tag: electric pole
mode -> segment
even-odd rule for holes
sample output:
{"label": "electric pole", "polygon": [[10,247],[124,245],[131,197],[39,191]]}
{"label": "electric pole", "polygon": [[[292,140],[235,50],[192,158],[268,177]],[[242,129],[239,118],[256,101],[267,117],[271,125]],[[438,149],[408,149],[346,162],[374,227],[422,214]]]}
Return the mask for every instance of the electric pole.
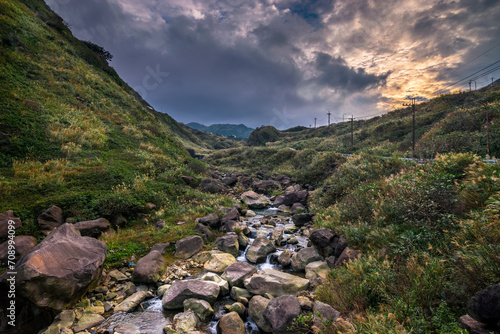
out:
{"label": "electric pole", "polygon": [[353,129],[353,123],[354,119],[353,114],[350,119],[351,121],[351,149],[354,145]]}
{"label": "electric pole", "polygon": [[327,113],[328,117],[328,126],[330,126],[330,120],[331,112],[330,111]]}
{"label": "electric pole", "polygon": [[314,128],[316,128],[316,124],[317,118],[314,118]]}
{"label": "electric pole", "polygon": [[470,90],[471,92],[471,83],[474,82],[475,86],[475,90],[477,90],[477,84],[475,80],[470,80],[469,82]]}
{"label": "electric pole", "polygon": [[487,140],[487,152],[488,158],[490,155],[490,139],[489,122],[489,109],[486,103],[484,103],[485,108],[486,112],[486,122]]}
{"label": "electric pole", "polygon": [[411,101],[413,101],[409,104],[403,104],[403,106],[411,106],[412,108],[412,158],[415,158],[415,104],[416,98],[411,98]]}

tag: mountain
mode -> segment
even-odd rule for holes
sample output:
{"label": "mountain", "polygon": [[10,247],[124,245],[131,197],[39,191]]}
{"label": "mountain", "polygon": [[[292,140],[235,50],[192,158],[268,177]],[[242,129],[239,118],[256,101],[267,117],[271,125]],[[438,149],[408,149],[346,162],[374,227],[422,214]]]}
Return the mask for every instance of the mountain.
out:
{"label": "mountain", "polygon": [[187,126],[197,130],[212,133],[221,135],[227,137],[233,136],[237,138],[243,138],[247,139],[254,129],[248,127],[243,124],[237,124],[239,125],[231,124],[214,124],[207,126],[194,122],[186,124]]}

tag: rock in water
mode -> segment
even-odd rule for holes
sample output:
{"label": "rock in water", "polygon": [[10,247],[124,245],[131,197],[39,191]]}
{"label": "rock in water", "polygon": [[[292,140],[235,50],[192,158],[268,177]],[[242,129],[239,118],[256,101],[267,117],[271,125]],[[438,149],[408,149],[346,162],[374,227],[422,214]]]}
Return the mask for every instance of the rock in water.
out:
{"label": "rock in water", "polygon": [[258,263],[266,261],[268,255],[276,250],[274,246],[272,241],[264,237],[257,237],[250,246],[246,254],[247,260],[253,263]]}
{"label": "rock in water", "polygon": [[196,235],[194,236],[190,236],[180,240],[176,242],[175,247],[176,248],[175,257],[179,258],[186,259],[192,256],[200,251],[204,246],[203,240],[200,236]]}
{"label": "rock in water", "polygon": [[207,262],[204,265],[204,269],[208,271],[219,273],[222,273],[229,266],[237,262],[236,258],[232,255],[227,253],[212,253],[211,259]]}
{"label": "rock in water", "polygon": [[244,262],[237,262],[227,267],[222,276],[222,278],[226,280],[232,287],[234,286],[239,287],[243,287],[243,283],[245,279],[256,273],[257,271],[256,267],[248,263]]}
{"label": "rock in water", "polygon": [[271,300],[258,295],[251,298],[249,304],[249,314],[260,329],[265,332],[272,332],[272,328],[268,320],[264,316],[265,310]]}
{"label": "rock in water", "polygon": [[183,308],[183,304],[186,299],[194,298],[204,300],[212,304],[215,302],[219,294],[220,288],[216,283],[192,279],[193,280],[188,280],[178,281],[172,284],[171,288],[164,293],[162,300],[162,305],[164,309],[174,309]]}
{"label": "rock in water", "polygon": [[289,333],[288,328],[292,323],[294,319],[300,315],[301,311],[300,304],[297,297],[289,295],[287,296],[282,296],[275,298],[271,300],[266,308],[264,313],[264,317],[268,320],[275,334],[280,334]]}
{"label": "rock in water", "polygon": [[224,236],[220,237],[216,240],[215,244],[218,249],[223,252],[228,253],[234,256],[238,256],[239,249],[238,236],[234,233],[230,232],[232,233],[228,233]]}
{"label": "rock in water", "polygon": [[267,197],[263,195],[257,194],[256,192],[252,191],[246,191],[248,192],[244,192],[241,196],[241,200],[251,209],[260,209],[264,208],[268,205],[270,204],[270,203]]}
{"label": "rock in water", "polygon": [[222,317],[218,324],[218,328],[221,334],[245,334],[246,332],[244,323],[240,317],[237,312],[230,312]]}
{"label": "rock in water", "polygon": [[300,250],[292,256],[291,261],[291,265],[293,270],[298,272],[304,271],[308,263],[319,261],[324,261],[323,257],[317,252],[316,248],[312,247],[308,247]]}
{"label": "rock in water", "polygon": [[271,269],[267,269],[246,279],[244,282],[245,287],[251,294],[263,295],[267,293],[271,294],[273,297],[291,294],[295,294],[300,291],[305,290],[309,287],[309,280],[301,278],[297,276]]}

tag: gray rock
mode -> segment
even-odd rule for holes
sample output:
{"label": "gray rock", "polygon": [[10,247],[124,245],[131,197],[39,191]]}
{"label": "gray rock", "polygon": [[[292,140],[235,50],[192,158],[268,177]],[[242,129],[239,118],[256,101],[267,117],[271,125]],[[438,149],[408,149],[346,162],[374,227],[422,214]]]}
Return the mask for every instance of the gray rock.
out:
{"label": "gray rock", "polygon": [[222,278],[228,282],[230,286],[243,287],[243,281],[257,272],[257,268],[248,263],[244,262],[237,262],[227,267],[222,276]]}
{"label": "gray rock", "polygon": [[301,203],[294,203],[291,208],[291,212],[294,213],[304,213],[306,210],[305,206]]}
{"label": "gray rock", "polygon": [[216,274],[212,272],[209,272],[200,277],[200,280],[206,281],[213,282],[218,285],[220,289],[220,293],[219,294],[220,296],[224,296],[228,294],[230,290],[229,289],[229,284],[227,281]]}
{"label": "gray rock", "polygon": [[249,304],[248,311],[249,309],[249,314],[261,331],[265,332],[272,332],[272,327],[268,320],[264,317],[265,311],[270,301],[270,299],[257,295],[258,296],[253,296],[251,300],[250,299]]}
{"label": "gray rock", "polygon": [[237,312],[230,312],[222,317],[219,322],[217,326],[221,334],[245,334],[246,332],[245,325],[243,321],[240,317]]}
{"label": "gray rock", "polygon": [[335,266],[340,266],[346,263],[346,262],[355,260],[361,256],[360,252],[349,247],[346,247],[342,253],[338,258],[336,262]]}
{"label": "gray rock", "polygon": [[105,319],[101,315],[97,314],[88,313],[84,313],[82,317],[78,320],[77,324],[73,327],[74,332],[77,333],[98,325],[102,323]]}
{"label": "gray rock", "polygon": [[215,245],[219,250],[223,252],[228,253],[236,257],[238,256],[239,249],[238,236],[233,232],[229,232],[231,233],[228,233],[224,236],[220,237],[216,240]]}
{"label": "gray rock", "polygon": [[215,237],[214,233],[206,226],[199,223],[198,222],[193,230],[202,234],[209,240],[213,240]]}
{"label": "gray rock", "polygon": [[[14,226],[15,230],[16,229],[22,226],[22,222],[21,222],[20,218],[15,217],[13,212],[12,210],[8,210],[0,214],[0,239],[6,238],[8,236],[9,226],[10,225]],[[14,222],[9,224],[9,220],[10,221]]]}
{"label": "gray rock", "polygon": [[316,261],[308,264],[305,269],[306,275],[305,277],[310,280],[317,278],[321,278],[326,279],[330,269],[326,261]]}
{"label": "gray rock", "polygon": [[294,319],[300,315],[301,311],[300,304],[297,297],[288,295],[286,296],[282,296],[272,299],[269,303],[264,313],[264,317],[268,320],[272,328],[274,334],[282,334],[289,333],[288,328],[292,323]]}
{"label": "gray rock", "polygon": [[201,181],[200,185],[200,189],[204,192],[205,192],[213,194],[223,194],[228,192],[228,189],[220,182],[216,180],[212,179],[205,179]]}
{"label": "gray rock", "polygon": [[237,287],[232,287],[231,289],[230,296],[233,300],[238,301],[240,300],[240,297],[247,298],[245,299],[250,299],[252,296],[246,289]]}
{"label": "gray rock", "polygon": [[172,321],[172,324],[176,332],[180,334],[189,334],[193,332],[196,328],[198,324],[199,320],[195,312],[189,310],[182,313],[179,313],[175,315]]}
{"label": "gray rock", "polygon": [[190,299],[186,299],[183,303],[184,309],[184,311],[192,310],[199,318],[203,320],[209,317],[214,313],[213,309],[207,301],[199,299],[191,298]]}
{"label": "gray rock", "polygon": [[166,224],[164,220],[158,220],[155,224],[155,229],[158,231],[163,229],[164,227],[165,229]]}
{"label": "gray rock", "polygon": [[196,219],[196,222],[206,226],[208,226],[213,229],[216,229],[220,227],[221,226],[220,219],[215,213],[213,213],[206,216],[202,217]]}
{"label": "gray rock", "polygon": [[287,249],[288,250],[284,250],[278,257],[278,263],[284,267],[286,267],[290,266],[291,262],[291,258],[293,254],[293,252],[292,251]]}
{"label": "gray rock", "polygon": [[249,241],[249,238],[247,237],[242,233],[238,234],[238,242],[240,250],[245,250],[248,245]]}
{"label": "gray rock", "polygon": [[[31,236],[16,236],[13,240],[15,244],[15,261],[12,262],[17,262],[19,259],[30,251],[37,245],[37,239]],[[8,240],[0,245],[0,260],[5,266],[8,262]]]}
{"label": "gray rock", "polygon": [[79,222],[74,224],[75,228],[80,231],[81,236],[88,236],[96,238],[100,236],[104,232],[110,228],[110,224],[108,220],[104,218],[98,218],[100,219]]}
{"label": "gray rock", "polygon": [[41,229],[46,231],[50,231],[55,229],[60,226],[64,223],[64,217],[63,219],[62,209],[56,206],[52,206],[44,212],[38,217],[38,223]]}
{"label": "gray rock", "polygon": [[55,334],[64,333],[62,329],[69,329],[71,325],[72,326],[75,319],[75,314],[73,310],[64,310],[59,314],[57,315],[51,325],[43,332],[40,334]]}
{"label": "gray rock", "polygon": [[238,221],[239,219],[239,213],[237,209],[236,208],[232,208],[229,212],[223,215],[220,220],[221,222],[221,224],[225,224],[226,222],[233,221]]}
{"label": "gray rock", "polygon": [[489,326],[496,326],[500,321],[500,284],[495,284],[488,287],[480,291],[469,300],[468,306],[469,314],[476,320]]}
{"label": "gray rock", "polygon": [[293,255],[291,259],[291,265],[293,270],[298,272],[305,271],[307,264],[317,261],[324,261],[323,257],[317,252],[316,248],[312,247],[307,247],[300,250]]}
{"label": "gray rock", "polygon": [[132,276],[132,281],[138,283],[144,283],[149,284],[156,283],[159,279],[161,275],[162,270],[165,266],[165,262],[161,253],[157,250],[153,250],[148,254],[137,261]]}
{"label": "gray rock", "polygon": [[273,297],[291,294],[295,294],[300,291],[309,289],[309,280],[294,275],[271,269],[267,269],[244,280],[244,287],[252,294],[263,295],[269,292]]}
{"label": "gray rock", "polygon": [[461,326],[465,329],[471,334],[490,334],[491,332],[485,324],[477,321],[468,315],[463,315],[465,316],[460,317],[460,322]]}
{"label": "gray rock", "polygon": [[211,257],[209,261],[208,261],[204,264],[204,268],[205,270],[217,273],[223,273],[227,267],[231,265],[232,264],[237,262],[236,258],[232,255],[227,253],[217,253],[213,252]]}
{"label": "gray rock", "polygon": [[251,209],[259,209],[264,208],[270,204],[270,203],[267,197],[263,195],[257,194],[256,192],[252,191],[248,191],[241,194],[241,200]]}
{"label": "gray rock", "polygon": [[127,298],[113,309],[116,312],[122,311],[124,312],[128,312],[132,310],[136,307],[148,296],[148,292],[144,291],[140,291],[133,294]]}
{"label": "gray rock", "polygon": [[215,302],[219,294],[220,289],[218,285],[213,283],[194,279],[188,280],[178,281],[172,284],[171,288],[164,293],[162,300],[162,305],[164,309],[174,309],[183,308],[183,304],[186,299],[195,298],[205,300],[211,304]]}
{"label": "gray rock", "polygon": [[303,226],[308,223],[311,223],[314,216],[314,214],[312,213],[300,213],[292,215],[292,219],[293,221],[296,226]]}
{"label": "gray rock", "polygon": [[113,280],[118,282],[122,282],[128,280],[128,277],[124,274],[116,269],[114,269],[108,273],[108,276]]}
{"label": "gray rock", "polygon": [[200,236],[196,235],[194,236],[190,236],[180,240],[176,242],[175,247],[176,248],[175,257],[185,259],[189,258],[200,251],[204,246],[203,240]]}
{"label": "gray rock", "polygon": [[258,263],[266,261],[268,255],[276,250],[273,244],[273,242],[264,237],[257,237],[250,246],[246,254],[247,260],[253,263]]}
{"label": "gray rock", "polygon": [[170,243],[166,242],[168,243],[158,243],[152,246],[149,252],[156,251],[160,252],[160,254],[164,255],[168,247],[170,247]]}
{"label": "gray rock", "polygon": [[340,317],[340,312],[339,312],[329,305],[319,301],[315,301],[313,307],[313,321],[314,325],[320,329],[322,324],[328,325],[327,322],[333,322]]}

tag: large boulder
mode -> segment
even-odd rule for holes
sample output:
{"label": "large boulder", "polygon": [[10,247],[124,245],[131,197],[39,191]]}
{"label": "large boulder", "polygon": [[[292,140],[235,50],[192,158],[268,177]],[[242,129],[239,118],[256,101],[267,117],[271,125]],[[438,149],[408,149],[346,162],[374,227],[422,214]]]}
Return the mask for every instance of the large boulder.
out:
{"label": "large boulder", "polygon": [[321,328],[322,324],[327,325],[327,322],[335,322],[340,316],[340,312],[336,310],[328,304],[323,303],[319,301],[315,301],[313,307],[313,322],[316,327]]}
{"label": "large boulder", "polygon": [[217,214],[213,213],[206,216],[198,218],[195,220],[196,222],[206,226],[208,226],[213,229],[216,229],[220,227],[221,226],[220,219]]}
{"label": "large boulder", "polygon": [[22,226],[22,223],[20,218],[15,217],[13,211],[9,210],[2,213],[0,213],[0,239],[6,238],[8,236],[9,226],[9,225],[14,226],[14,230]]}
{"label": "large boulder", "polygon": [[204,269],[208,271],[219,273],[223,273],[225,269],[232,264],[237,262],[236,258],[232,255],[227,253],[214,253],[216,252],[212,253],[211,259],[204,264]]}
{"label": "large boulder", "polygon": [[62,209],[54,205],[41,214],[38,218],[38,223],[41,229],[42,230],[47,232],[55,229],[60,226],[64,223],[64,219]]}
{"label": "large boulder", "polygon": [[270,204],[270,203],[267,197],[263,195],[257,194],[256,192],[252,191],[248,191],[241,194],[241,198],[242,202],[246,204],[250,209],[260,209],[264,208]]}
{"label": "large boulder", "polygon": [[301,203],[305,206],[307,204],[308,192],[307,190],[302,190],[300,186],[291,186],[286,188],[282,195],[277,196],[274,202],[274,206],[278,206],[282,205],[291,206],[295,203]]}
{"label": "large boulder", "polygon": [[272,241],[264,237],[257,237],[250,246],[245,256],[249,262],[256,263],[265,262],[269,254],[274,252],[276,249]]}
{"label": "large boulder", "polygon": [[199,252],[204,247],[204,243],[202,238],[197,235],[193,235],[195,236],[190,236],[180,240],[176,242],[175,247],[176,248],[175,257],[185,259],[189,258]]}
{"label": "large boulder", "polygon": [[264,313],[264,317],[268,320],[272,328],[274,334],[280,334],[289,333],[288,329],[292,323],[294,319],[300,315],[301,309],[299,301],[296,296],[287,295],[278,297],[271,300],[266,308]]}
{"label": "large boulder", "polygon": [[264,317],[265,311],[270,301],[271,300],[261,296],[257,295],[252,297],[249,303],[249,307],[248,308],[249,314],[261,331],[266,332],[272,332],[272,328],[268,320]]}
{"label": "large boulder", "polygon": [[220,293],[219,294],[220,296],[224,296],[228,294],[229,292],[229,284],[227,281],[216,274],[212,272],[209,272],[200,277],[200,280],[212,282],[218,285],[220,289]]}
{"label": "large boulder", "polygon": [[[72,224],[64,224],[47,237],[30,252],[23,257],[16,265],[15,270],[17,272],[16,281],[18,295],[27,299],[39,307],[46,307],[58,311],[71,306],[80,299],[90,286],[97,282],[101,275],[103,265],[106,255],[106,244],[90,237],[82,237]],[[1,282],[9,276],[6,274],[0,277]]]}
{"label": "large boulder", "polygon": [[228,190],[225,186],[225,185],[220,182],[216,180],[207,178],[207,179],[202,180],[200,184],[200,189],[204,192],[215,194],[223,194],[228,192]]}
{"label": "large boulder", "polygon": [[337,243],[339,239],[335,232],[328,228],[324,228],[315,230],[310,234],[309,238],[312,243],[319,251],[324,257],[328,257],[334,255],[335,250]]}
{"label": "large boulder", "polygon": [[218,330],[221,334],[245,334],[246,332],[245,325],[243,321],[240,317],[237,312],[231,312],[224,315],[220,320],[217,326]]}
{"label": "large boulder", "polygon": [[98,218],[100,219],[79,222],[74,224],[74,225],[80,232],[82,236],[88,236],[96,238],[100,236],[104,232],[110,228],[110,224],[108,220],[104,218]]}
{"label": "large boulder", "polygon": [[223,225],[230,221],[238,221],[240,216],[239,213],[238,209],[234,208],[231,209],[231,210],[222,216],[220,220],[222,225]]}
{"label": "large boulder", "polygon": [[[13,239],[15,246],[15,255],[14,253],[15,259],[14,263],[30,251],[37,245],[37,239],[31,236],[17,236]],[[6,265],[8,262],[8,240],[0,245],[0,262]]]}
{"label": "large boulder", "polygon": [[148,254],[138,260],[135,266],[134,271],[132,277],[132,281],[137,283],[141,283],[152,284],[157,282],[161,276],[162,270],[165,266],[165,262],[161,253],[157,250],[153,250]]}
{"label": "large boulder", "polygon": [[264,295],[268,293],[275,297],[290,294],[295,294],[300,291],[309,289],[309,280],[294,275],[271,269],[267,269],[244,280],[244,286],[250,293],[258,295]]}
{"label": "large boulder", "polygon": [[301,227],[299,226],[303,226],[306,224],[311,223],[314,216],[314,214],[312,213],[297,213],[299,214],[294,214],[292,217],[292,219],[295,225]]}
{"label": "large boulder", "polygon": [[495,326],[500,325],[500,284],[495,284],[497,285],[492,285],[480,291],[474,296],[469,300],[468,307],[469,313],[474,319],[491,327]]}
{"label": "large boulder", "polygon": [[301,249],[291,257],[291,265],[293,270],[298,272],[305,271],[306,266],[311,262],[320,261],[324,260],[322,256],[318,252],[315,247],[307,247]]}
{"label": "large boulder", "polygon": [[231,233],[228,233],[224,236],[220,237],[216,240],[215,245],[219,250],[223,252],[228,253],[234,256],[238,256],[239,248],[238,236],[233,232],[229,232]]}
{"label": "large boulder", "polygon": [[257,268],[248,263],[244,262],[237,262],[227,267],[222,276],[222,278],[226,280],[232,287],[236,286],[237,287],[244,287],[243,283],[245,279],[251,276],[257,272]]}
{"label": "large boulder", "polygon": [[268,194],[275,190],[280,190],[282,185],[278,182],[274,180],[269,179],[267,180],[255,180],[252,185],[252,188],[256,190],[256,191],[260,193],[264,193]]}
{"label": "large boulder", "polygon": [[204,300],[212,304],[215,302],[219,294],[220,289],[218,285],[212,282],[193,279],[177,281],[172,284],[172,285],[164,294],[162,300],[162,305],[164,309],[176,309],[183,308],[183,304],[186,299],[194,298]]}

